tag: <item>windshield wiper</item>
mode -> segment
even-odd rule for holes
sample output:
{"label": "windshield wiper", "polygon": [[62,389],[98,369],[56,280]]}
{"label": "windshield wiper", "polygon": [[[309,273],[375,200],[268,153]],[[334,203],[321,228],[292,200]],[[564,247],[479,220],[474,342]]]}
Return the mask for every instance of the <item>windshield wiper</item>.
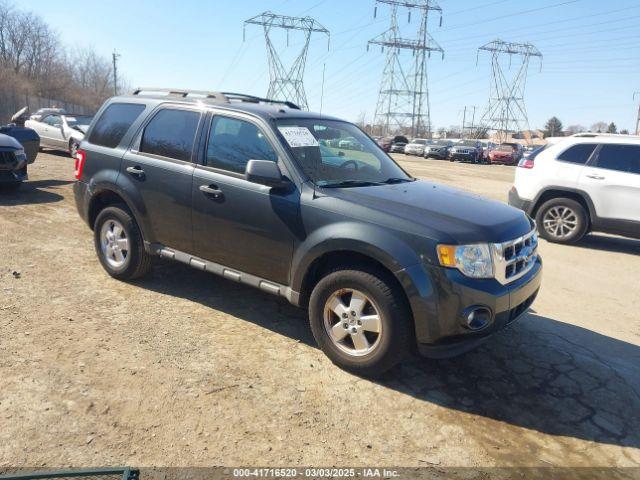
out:
{"label": "windshield wiper", "polygon": [[323,184],[321,187],[326,188],[334,188],[353,187],[370,186],[383,185],[384,183],[370,181],[358,180],[345,180],[339,182]]}
{"label": "windshield wiper", "polygon": [[383,182],[381,183],[387,184],[391,184],[408,182],[412,182],[416,180],[415,178],[407,178],[391,177],[393,178],[389,178]]}

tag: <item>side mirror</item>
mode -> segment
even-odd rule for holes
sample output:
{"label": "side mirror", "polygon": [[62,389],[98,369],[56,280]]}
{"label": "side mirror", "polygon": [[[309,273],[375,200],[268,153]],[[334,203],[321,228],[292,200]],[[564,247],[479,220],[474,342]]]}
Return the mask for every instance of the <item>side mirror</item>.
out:
{"label": "side mirror", "polygon": [[272,187],[283,187],[289,184],[289,181],[283,176],[277,163],[269,160],[249,160],[246,167],[245,174],[245,179],[251,182]]}

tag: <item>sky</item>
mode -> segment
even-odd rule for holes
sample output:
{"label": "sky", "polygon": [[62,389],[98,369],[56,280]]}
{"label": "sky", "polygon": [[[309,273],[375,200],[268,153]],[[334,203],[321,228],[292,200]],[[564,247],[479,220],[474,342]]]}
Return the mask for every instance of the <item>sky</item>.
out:
{"label": "sky", "polygon": [[[13,0],[17,7],[35,12],[54,28],[68,47],[89,46],[109,58],[114,49],[120,54],[118,69],[132,87],[144,86],[239,92],[262,96],[267,94],[269,75],[264,35],[260,27],[251,24],[242,35],[244,21],[265,11],[291,16],[311,16],[331,32],[329,46],[325,35],[312,35],[304,80],[310,110],[326,113],[353,121],[363,117],[370,123],[373,119],[385,58],[378,47],[367,50],[367,41],[389,29],[389,7],[380,4],[374,19],[374,0],[107,0]],[[491,61],[486,53],[477,54],[479,46],[496,39],[534,44],[544,56],[541,63],[532,58],[524,95],[531,128],[542,128],[550,116],[557,116],[565,126],[577,124],[589,127],[597,121],[615,122],[619,129],[634,130],[639,98],[633,99],[634,91],[640,91],[640,0],[438,0],[443,12],[441,27],[438,14],[429,18],[429,32],[445,51],[445,58],[434,54],[428,62],[432,125],[439,127],[461,124],[465,107],[480,117],[489,100]],[[300,33],[291,32],[288,45],[284,34],[274,35],[274,43],[285,61],[293,58],[302,45]],[[398,21],[404,36],[417,31],[417,12],[408,24],[406,9],[399,9]],[[507,76],[516,72],[514,59]]]}

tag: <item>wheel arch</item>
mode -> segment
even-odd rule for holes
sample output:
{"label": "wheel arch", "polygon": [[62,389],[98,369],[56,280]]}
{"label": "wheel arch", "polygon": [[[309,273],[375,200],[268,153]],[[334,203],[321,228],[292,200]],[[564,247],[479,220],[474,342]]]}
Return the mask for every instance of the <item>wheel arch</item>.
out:
{"label": "wheel arch", "polygon": [[114,186],[102,186],[94,189],[89,202],[87,213],[87,222],[92,231],[94,228],[95,220],[101,211],[105,208],[116,205],[124,205],[129,211],[140,228],[144,239],[148,241],[148,230],[143,222],[141,222],[141,216],[133,201],[121,190]]}
{"label": "wheel arch", "polygon": [[541,191],[533,202],[533,206],[531,210],[531,215],[534,219],[537,214],[540,207],[549,200],[556,198],[568,198],[580,203],[588,214],[589,225],[593,224],[596,217],[595,208],[591,199],[587,193],[578,189],[572,189],[564,187],[549,187]]}

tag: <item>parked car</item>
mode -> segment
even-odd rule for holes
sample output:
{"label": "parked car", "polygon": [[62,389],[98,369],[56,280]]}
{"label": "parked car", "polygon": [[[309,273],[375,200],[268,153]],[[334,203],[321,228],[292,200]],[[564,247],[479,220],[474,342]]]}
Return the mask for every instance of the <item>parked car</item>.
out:
{"label": "parked car", "polygon": [[447,159],[449,155],[449,151],[453,144],[452,140],[436,140],[430,145],[425,146],[424,157],[426,158]]}
{"label": "parked car", "polygon": [[449,153],[449,160],[452,161],[458,160],[459,161],[465,161],[473,163],[482,163],[483,159],[483,152],[482,145],[479,140],[474,140],[469,139],[465,140],[461,140],[450,148]]}
{"label": "parked car", "polygon": [[362,144],[359,142],[353,137],[347,137],[347,138],[340,140],[338,144],[338,147],[343,149],[354,150],[362,150]]}
{"label": "parked car", "polygon": [[28,179],[28,165],[34,163],[36,158],[39,146],[39,139],[37,133],[31,129],[24,127],[24,116],[27,109],[26,107],[14,115],[10,124],[0,127],[0,189],[5,190],[12,190],[18,188],[22,183]]}
{"label": "parked car", "polygon": [[515,182],[509,193],[509,203],[535,217],[541,236],[549,241],[568,244],[577,242],[590,231],[599,231],[636,238],[640,238],[640,137],[626,135],[617,137],[596,135],[589,137],[569,137],[534,152],[526,159],[521,160],[516,171]]}
{"label": "parked car", "polygon": [[397,143],[404,143],[405,145],[409,142],[407,138],[401,135],[390,137],[385,137],[381,139],[378,143],[382,149],[386,152],[390,152],[391,147]]}
{"label": "parked car", "polygon": [[408,143],[402,142],[394,142],[390,147],[389,149],[389,153],[405,153],[405,148],[407,144]]}
{"label": "parked car", "polygon": [[65,109],[61,108],[53,107],[51,108],[41,108],[31,115],[29,119],[38,121],[42,119],[43,116],[54,113],[57,114],[66,114],[66,113]]}
{"label": "parked car", "polygon": [[76,115],[56,113],[46,113],[38,120],[30,119],[26,121],[26,126],[35,130],[39,135],[41,139],[41,147],[67,151],[73,157],[91,122],[92,117],[88,115]]}
{"label": "parked car", "polygon": [[0,133],[13,137],[21,144],[27,157],[28,164],[34,163],[39,150],[40,140],[39,136],[36,131],[25,126],[25,123],[28,118],[28,107],[24,107],[13,115],[9,124],[0,127]]}
{"label": "parked car", "polygon": [[426,139],[414,138],[410,143],[406,144],[404,151],[405,154],[410,155],[424,156],[425,146],[433,142],[430,140]]}
{"label": "parked car", "polygon": [[[335,364],[362,375],[377,375],[397,364],[414,347],[425,355],[448,356],[467,351],[523,314],[535,299],[542,278],[534,223],[523,211],[446,186],[412,178],[353,124],[326,115],[302,111],[290,103],[225,93],[162,95],[155,89],[110,99],[100,108],[77,152],[74,192],[79,214],[93,230],[97,257],[108,275],[127,281],[148,273],[154,256],[172,259],[288,299],[292,303],[308,309],[312,332],[319,346]],[[318,141],[353,136],[364,148],[356,154],[320,145]]]}
{"label": "parked car", "polygon": [[489,157],[489,163],[493,164],[516,165],[522,157],[522,146],[518,144],[508,143],[503,143],[490,152]]}
{"label": "parked car", "polygon": [[488,161],[489,155],[489,154],[492,150],[496,148],[497,144],[491,141],[487,140],[480,140],[482,146],[483,152],[483,157],[485,161]]}
{"label": "parked car", "polygon": [[27,156],[21,144],[14,138],[4,134],[0,134],[0,190],[12,190],[20,186],[23,181],[27,180]]}

